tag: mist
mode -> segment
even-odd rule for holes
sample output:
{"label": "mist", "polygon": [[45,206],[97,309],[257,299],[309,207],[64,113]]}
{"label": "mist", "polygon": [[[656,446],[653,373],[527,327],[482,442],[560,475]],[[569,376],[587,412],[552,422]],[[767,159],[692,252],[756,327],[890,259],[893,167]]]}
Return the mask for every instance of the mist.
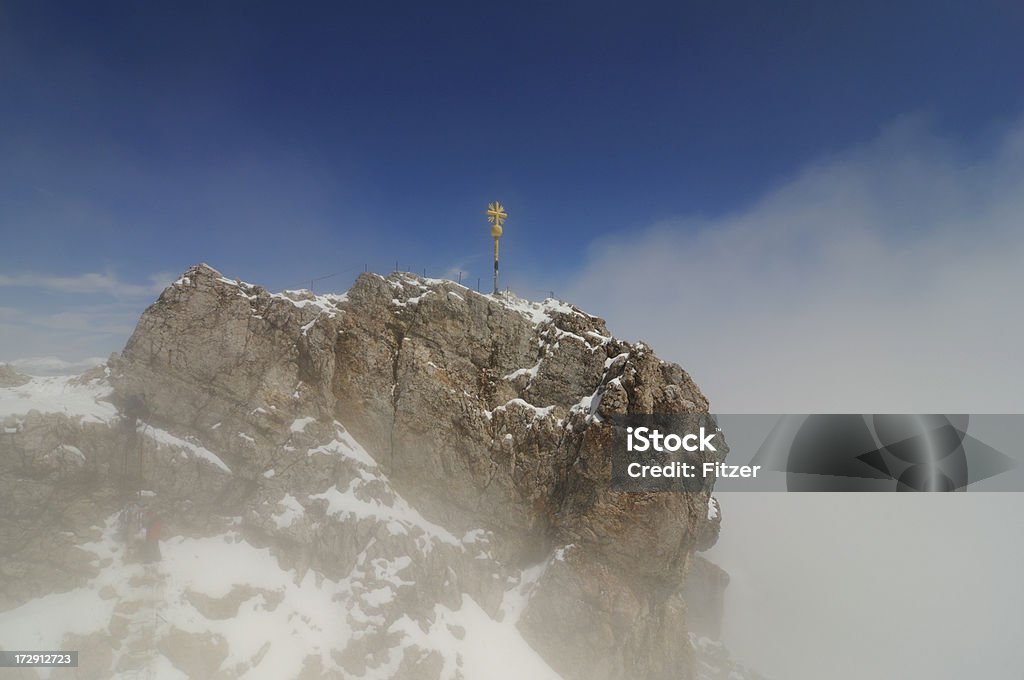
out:
{"label": "mist", "polygon": [[906,118],[886,128],[873,141],[811,164],[745,210],[712,219],[686,218],[660,223],[643,232],[599,242],[592,247],[586,264],[571,285],[568,298],[607,319],[615,333],[640,334],[661,352],[680,362],[702,386],[718,412],[980,412],[1021,411],[1024,401],[1019,385],[1024,369],[1017,346],[1024,326],[1017,301],[1024,287],[1024,229],[1024,123],[1015,123],[984,151],[958,147],[933,134],[923,118]]}
{"label": "mist", "polygon": [[[721,413],[882,412],[1022,412],[1024,364],[1018,352],[1024,326],[1018,307],[1024,281],[1024,126],[1019,119],[969,145],[947,141],[924,116],[912,116],[894,122],[868,142],[810,163],[741,211],[713,217],[678,217],[633,234],[594,244],[568,298],[607,319],[613,332],[641,334],[662,356],[682,363],[710,398],[713,410]],[[720,542],[708,555],[731,574],[723,637],[741,660],[781,680],[897,678],[1019,677],[1023,665],[1024,587],[1016,573],[1024,555],[1024,539],[1012,529],[1024,514],[1022,494],[954,494],[928,497],[893,494],[732,494],[722,495],[723,527]]]}

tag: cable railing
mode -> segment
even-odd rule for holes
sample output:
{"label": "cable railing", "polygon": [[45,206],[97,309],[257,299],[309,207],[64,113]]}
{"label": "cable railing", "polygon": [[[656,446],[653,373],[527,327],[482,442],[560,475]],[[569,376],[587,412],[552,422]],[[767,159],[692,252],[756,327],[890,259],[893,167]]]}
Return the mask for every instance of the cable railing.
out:
{"label": "cable railing", "polygon": [[[371,272],[384,273],[385,269],[392,273],[398,272],[407,273],[426,278],[449,280],[483,294],[489,293],[490,277],[476,274],[465,270],[455,270],[447,266],[422,266],[397,260],[383,268],[378,268],[366,263],[359,265],[353,265],[337,271],[310,278],[308,282],[308,290],[315,292],[335,292],[346,289],[350,282],[346,281],[342,286],[322,286],[322,282],[357,273]],[[547,288],[525,288],[518,286],[504,286],[502,290],[527,299],[540,299],[551,298],[558,299],[555,290]],[[296,287],[306,287],[304,283]]]}

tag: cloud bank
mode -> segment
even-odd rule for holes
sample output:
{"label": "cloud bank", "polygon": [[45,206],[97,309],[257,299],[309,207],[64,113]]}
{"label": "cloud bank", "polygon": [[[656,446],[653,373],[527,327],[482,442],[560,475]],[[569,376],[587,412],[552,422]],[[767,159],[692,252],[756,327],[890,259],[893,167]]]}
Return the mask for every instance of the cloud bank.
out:
{"label": "cloud bank", "polygon": [[165,273],[150,275],[149,283],[143,284],[125,282],[111,272],[96,273],[91,272],[73,276],[65,276],[34,273],[10,274],[0,274],[0,288],[30,288],[63,293],[86,294],[103,294],[119,298],[148,297],[159,294],[175,276]]}
{"label": "cloud bank", "polygon": [[[907,118],[887,128],[872,142],[814,162],[743,210],[711,218],[684,217],[594,245],[569,298],[606,317],[613,330],[639,332],[663,355],[687,367],[719,412],[1024,412],[1021,299],[1024,285],[1024,120],[1008,127],[983,149],[954,144],[933,133],[922,118]],[[1024,514],[1022,494],[955,494],[925,497],[905,494],[738,494],[723,494],[723,533],[710,556],[731,573],[724,637],[741,659],[783,680],[905,678],[1003,677],[1024,665],[1024,620],[1013,603],[1024,601],[1024,587],[1014,572],[1024,557],[1024,541],[1005,527]]]}
{"label": "cloud bank", "polygon": [[968,412],[1024,410],[1024,366],[1018,347],[1024,326],[1019,310],[1024,278],[1024,122],[1018,123],[983,151],[958,147],[929,132],[926,122],[913,117],[894,124],[869,143],[811,164],[743,211],[714,218],[683,218],[595,244],[569,298],[607,317],[615,329],[641,329],[645,339],[688,369],[720,412]]}
{"label": "cloud bank", "polygon": [[[175,276],[162,273],[150,275],[147,282],[128,282],[111,272],[95,272],[76,275],[62,275],[28,272],[24,273],[0,273],[0,362],[25,362],[21,368],[26,372],[40,374],[73,373],[93,362],[93,357],[104,356],[121,348],[133,329],[140,314]],[[67,364],[63,366],[53,363],[53,359]]]}
{"label": "cloud bank", "polygon": [[107,362],[105,357],[88,357],[79,361],[68,361],[52,356],[44,357],[29,357],[18,359],[8,362],[11,367],[19,373],[38,376],[69,375],[76,375]]}

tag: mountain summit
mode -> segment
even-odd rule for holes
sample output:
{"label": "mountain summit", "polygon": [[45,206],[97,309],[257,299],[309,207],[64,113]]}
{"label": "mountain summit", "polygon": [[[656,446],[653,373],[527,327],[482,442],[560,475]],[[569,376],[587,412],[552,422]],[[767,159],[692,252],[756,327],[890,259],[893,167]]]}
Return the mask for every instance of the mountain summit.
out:
{"label": "mountain summit", "polygon": [[[714,544],[721,522],[717,502],[706,494],[623,493],[610,490],[611,414],[707,412],[708,402],[682,367],[659,359],[647,345],[614,339],[603,321],[561,301],[528,302],[509,295],[483,295],[454,283],[404,274],[362,274],[344,296],[292,291],[274,294],[200,264],[188,270],[146,310],[122,353],[80,378],[24,379],[8,370],[0,387],[0,496],[0,539],[12,548],[0,556],[0,640],[10,648],[79,649],[84,675],[152,672],[158,677],[276,678],[537,679],[589,680],[748,677],[697,632],[717,636],[726,574],[696,554]],[[142,522],[161,556],[148,562],[138,550]],[[715,649],[715,664],[694,659],[706,649]]]}

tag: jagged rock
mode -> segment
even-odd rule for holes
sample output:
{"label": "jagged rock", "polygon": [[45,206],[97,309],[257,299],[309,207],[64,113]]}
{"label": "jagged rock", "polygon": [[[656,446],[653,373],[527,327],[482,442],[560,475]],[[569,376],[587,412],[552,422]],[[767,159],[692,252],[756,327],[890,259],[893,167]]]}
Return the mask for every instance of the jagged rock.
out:
{"label": "jagged rock", "polygon": [[694,555],[688,569],[683,594],[689,610],[688,629],[699,636],[715,640],[721,639],[724,605],[724,592],[728,585],[730,578],[727,572],[700,555]]}
{"label": "jagged rock", "polygon": [[[131,568],[128,554],[109,554],[117,512],[133,497],[147,518],[160,517],[179,548],[222,536],[224,543],[267,552],[303,588],[334,588],[337,614],[355,634],[296,662],[296,673],[341,677],[386,667],[399,647],[404,655],[394,671],[409,678],[459,677],[463,672],[423,640],[445,635],[455,644],[472,644],[473,630],[437,621],[439,615],[464,609],[467,596],[494,620],[507,616],[509,592],[526,586],[524,567],[543,566],[517,619],[523,636],[565,680],[634,678],[656,680],[694,677],[693,645],[688,644],[684,587],[695,552],[713,545],[721,519],[708,512],[708,494],[622,493],[609,489],[613,414],[707,412],[708,402],[683,369],[659,359],[646,345],[615,340],[601,320],[558,300],[532,304],[509,295],[484,296],[456,284],[401,274],[360,276],[347,295],[315,296],[305,290],[274,294],[201,265],[191,268],[147,309],[122,353],[72,386],[79,391],[110,385],[110,395],[96,396],[93,416],[27,412],[4,424],[13,434],[0,442],[0,494],[21,502],[0,512],[0,539],[17,540],[20,550],[0,557],[0,610],[57,589],[104,581],[107,570]],[[257,599],[268,615],[288,607],[287,585],[277,588],[240,586],[226,595],[182,590],[182,605],[211,622],[238,615]],[[161,652],[181,670],[203,674],[223,661],[222,644],[164,632]],[[272,653],[264,650],[223,677],[234,677]],[[408,622],[436,637],[419,638]]]}
{"label": "jagged rock", "polygon": [[185,591],[185,597],[191,605],[206,618],[212,620],[222,620],[231,618],[237,615],[240,606],[246,601],[258,596],[262,598],[261,606],[270,609],[275,608],[283,597],[283,592],[274,592],[245,585],[235,585],[226,596],[218,598],[189,590]]}
{"label": "jagged rock", "polygon": [[722,517],[720,501],[716,498],[710,497],[707,503],[707,519],[701,526],[697,539],[696,549],[699,551],[705,551],[710,549],[717,543],[721,530]]}
{"label": "jagged rock", "polygon": [[[74,677],[86,680],[102,680],[109,677],[111,667],[114,661],[114,650],[111,644],[110,636],[103,632],[98,632],[83,636],[71,635],[65,642],[68,648],[79,652],[79,666],[74,671]],[[57,671],[54,675],[60,676],[61,671]]]}
{"label": "jagged rock", "polygon": [[31,380],[28,376],[18,373],[14,368],[7,364],[0,364],[0,387],[17,387],[27,383]]}
{"label": "jagged rock", "polygon": [[220,636],[194,633],[173,629],[160,639],[158,643],[159,650],[166,656],[175,667],[192,679],[210,678],[215,675],[226,658],[228,651],[226,643]]}
{"label": "jagged rock", "polygon": [[736,662],[732,657],[728,649],[720,641],[714,640],[692,633],[688,636],[696,654],[695,680],[767,680],[763,675]]}

